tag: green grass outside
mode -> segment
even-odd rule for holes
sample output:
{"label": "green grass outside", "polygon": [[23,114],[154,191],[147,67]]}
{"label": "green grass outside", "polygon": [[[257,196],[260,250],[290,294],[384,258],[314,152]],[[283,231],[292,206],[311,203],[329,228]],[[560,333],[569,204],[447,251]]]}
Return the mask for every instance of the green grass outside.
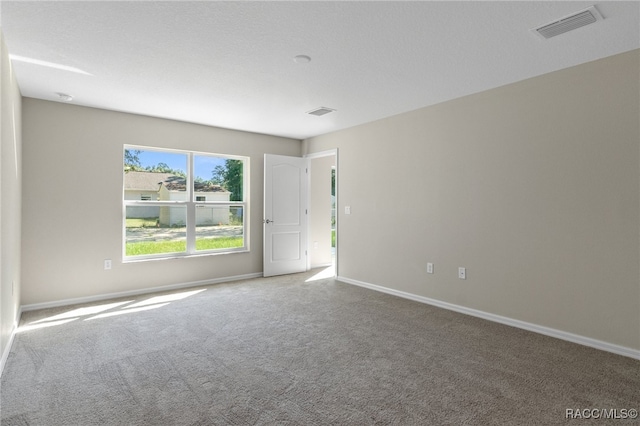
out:
{"label": "green grass outside", "polygon": [[332,230],[331,233],[331,247],[336,247],[336,230]]}
{"label": "green grass outside", "polygon": [[[186,241],[154,241],[152,242],[134,242],[126,244],[126,256],[136,256],[169,253],[181,253],[186,251]],[[237,237],[224,237],[196,239],[196,250],[202,251],[207,250],[235,248],[243,246],[243,236]]]}

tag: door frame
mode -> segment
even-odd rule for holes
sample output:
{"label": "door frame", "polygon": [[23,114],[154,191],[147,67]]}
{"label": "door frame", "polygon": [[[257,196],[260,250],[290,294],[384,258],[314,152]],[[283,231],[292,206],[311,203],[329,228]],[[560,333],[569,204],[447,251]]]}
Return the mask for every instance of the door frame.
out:
{"label": "door frame", "polygon": [[[309,161],[313,159],[332,156],[335,156],[335,190],[336,212],[336,240],[335,271],[335,276],[338,276],[339,242],[339,198],[338,194],[339,164],[338,148],[334,148],[329,150],[306,154],[302,157]],[[311,176],[313,172],[313,168],[309,165],[309,172],[307,175],[307,187],[310,188]],[[311,206],[311,192],[307,190],[307,206]],[[311,245],[310,237],[307,240],[307,252],[310,252],[311,248],[310,243]],[[307,256],[307,270],[310,270],[310,256]],[[309,225],[310,227],[309,221],[307,221],[307,235],[309,235]]]}

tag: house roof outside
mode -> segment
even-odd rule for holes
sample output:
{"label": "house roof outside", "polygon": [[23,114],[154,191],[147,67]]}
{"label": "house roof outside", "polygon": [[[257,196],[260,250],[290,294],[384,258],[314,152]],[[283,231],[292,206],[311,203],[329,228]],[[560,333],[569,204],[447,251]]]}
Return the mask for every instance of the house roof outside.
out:
{"label": "house roof outside", "polygon": [[176,176],[171,173],[160,173],[137,171],[130,171],[125,173],[124,182],[124,190],[150,191],[157,192],[160,188],[161,184],[170,178]]}
{"label": "house roof outside", "polygon": [[[141,171],[130,171],[125,173],[124,186],[124,190],[158,192],[163,184],[168,191],[186,191],[186,183],[184,178],[171,173],[161,173]],[[194,186],[195,192],[229,192],[218,185],[200,182],[195,182]]]}
{"label": "house roof outside", "polygon": [[[163,183],[167,190],[172,191],[186,191],[186,186],[185,179],[181,177],[177,176],[172,176],[178,179],[173,179],[169,178]],[[225,189],[218,185],[208,183],[198,182],[194,182],[194,192],[229,192],[225,190]]]}

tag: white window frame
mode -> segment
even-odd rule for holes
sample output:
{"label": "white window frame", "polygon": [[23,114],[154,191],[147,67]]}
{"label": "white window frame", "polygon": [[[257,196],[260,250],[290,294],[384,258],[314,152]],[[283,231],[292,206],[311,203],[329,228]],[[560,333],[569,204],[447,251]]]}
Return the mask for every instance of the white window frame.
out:
{"label": "white window frame", "polygon": [[[249,183],[250,157],[208,152],[191,151],[134,145],[123,145],[122,162],[124,167],[124,156],[125,150],[133,150],[152,151],[186,155],[187,157],[186,201],[125,200],[124,187],[124,169],[122,186],[123,190],[122,225],[122,259],[123,263],[151,260],[169,259],[215,255],[234,253],[245,253],[250,251],[250,237],[249,226],[250,222]],[[135,256],[126,256],[126,207],[139,207],[148,206],[169,207],[186,206],[186,252],[163,253]],[[193,173],[195,156],[206,156],[243,161],[243,201],[197,201],[193,190],[194,186],[194,178]],[[196,250],[196,207],[204,205],[238,207],[242,207],[243,239],[243,246],[235,248],[204,250]]]}

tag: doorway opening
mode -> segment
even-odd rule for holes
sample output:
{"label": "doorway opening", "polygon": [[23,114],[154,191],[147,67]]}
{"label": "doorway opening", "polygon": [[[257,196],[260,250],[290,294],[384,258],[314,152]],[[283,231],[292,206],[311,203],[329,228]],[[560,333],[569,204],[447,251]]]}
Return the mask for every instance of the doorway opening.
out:
{"label": "doorway opening", "polygon": [[336,167],[334,164],[331,169],[331,245],[332,265],[335,272],[336,254],[336,195]]}
{"label": "doorway opening", "polygon": [[338,199],[337,195],[338,185],[337,149],[323,152],[306,155],[309,160],[309,212],[308,216],[309,240],[309,269],[324,268],[323,275],[332,277],[337,275],[338,243]]}

